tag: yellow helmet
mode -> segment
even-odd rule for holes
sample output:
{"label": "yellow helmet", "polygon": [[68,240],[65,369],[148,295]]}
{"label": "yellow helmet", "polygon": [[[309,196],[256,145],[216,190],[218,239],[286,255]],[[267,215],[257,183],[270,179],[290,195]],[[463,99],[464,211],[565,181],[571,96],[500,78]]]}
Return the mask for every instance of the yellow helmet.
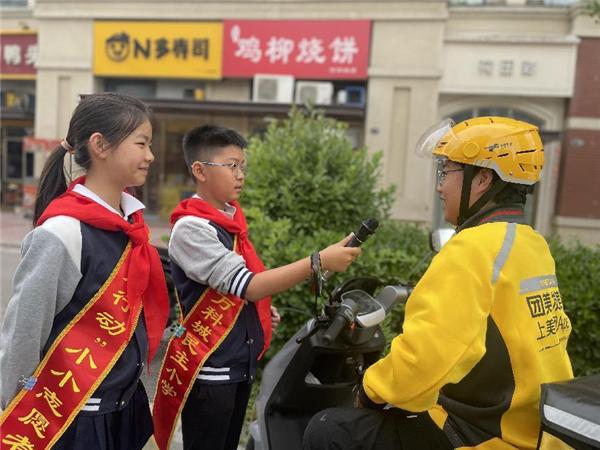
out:
{"label": "yellow helmet", "polygon": [[543,145],[537,127],[528,123],[505,117],[479,117],[463,121],[453,127],[451,121],[446,121],[439,125],[420,141],[419,145],[427,147],[435,155],[448,158],[454,162],[491,169],[505,182],[529,185],[535,184],[539,180],[544,161],[544,154]]}

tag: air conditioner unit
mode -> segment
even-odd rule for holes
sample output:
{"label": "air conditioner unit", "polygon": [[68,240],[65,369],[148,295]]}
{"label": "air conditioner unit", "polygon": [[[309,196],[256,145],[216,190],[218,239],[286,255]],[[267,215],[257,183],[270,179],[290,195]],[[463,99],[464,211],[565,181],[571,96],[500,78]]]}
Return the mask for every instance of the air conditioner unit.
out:
{"label": "air conditioner unit", "polygon": [[294,76],[280,75],[272,75],[258,74],[254,76],[253,83],[253,94],[252,99],[254,102],[277,103],[291,103],[293,98],[294,80]]}
{"label": "air conditioner unit", "polygon": [[358,106],[364,106],[366,101],[366,97],[365,88],[361,86],[348,86],[343,89],[337,92],[336,101],[338,104],[342,104]]}
{"label": "air conditioner unit", "polygon": [[300,81],[296,83],[295,100],[296,104],[317,104],[324,105],[331,104],[333,93],[333,84],[329,82],[318,82]]}

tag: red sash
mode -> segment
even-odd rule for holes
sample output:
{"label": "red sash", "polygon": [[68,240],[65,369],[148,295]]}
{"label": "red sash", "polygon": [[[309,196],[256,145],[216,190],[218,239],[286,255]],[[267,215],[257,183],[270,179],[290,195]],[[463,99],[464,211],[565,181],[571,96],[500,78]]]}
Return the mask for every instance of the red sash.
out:
{"label": "red sash", "polygon": [[182,323],[186,333],[179,337],[175,336],[171,339],[162,365],[155,395],[153,408],[154,436],[159,449],[164,450],[168,449],[175,426],[195,380],[204,363],[231,331],[244,304],[242,300],[232,295],[224,295],[208,287]]}
{"label": "red sash", "polygon": [[61,436],[107,375],[123,352],[135,331],[142,307],[141,298],[127,298],[127,275],[132,259],[132,245],[129,243],[112,273],[97,293],[58,336],[32,376],[38,379],[31,390],[22,389],[4,412],[0,421],[1,450],[28,449],[46,449],[51,447]]}

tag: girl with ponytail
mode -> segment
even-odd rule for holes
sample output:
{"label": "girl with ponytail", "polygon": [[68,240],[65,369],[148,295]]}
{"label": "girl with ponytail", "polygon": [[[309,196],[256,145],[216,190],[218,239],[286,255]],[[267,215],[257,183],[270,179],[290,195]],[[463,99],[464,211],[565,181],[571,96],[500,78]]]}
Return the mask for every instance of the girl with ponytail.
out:
{"label": "girl with ponytail", "polygon": [[65,139],[49,158],[43,170],[35,206],[34,227],[22,243],[22,259],[17,269],[0,339],[0,407],[4,409],[0,421],[0,443],[28,445],[32,448],[77,449],[141,449],[152,434],[152,422],[146,393],[139,379],[145,364],[151,360],[159,344],[168,314],[168,300],[163,272],[157,252],[149,243],[148,229],[141,215],[144,205],[125,191],[144,183],[154,157],[151,150],[152,130],[148,106],[134,97],[110,93],[84,96],[73,113]]}

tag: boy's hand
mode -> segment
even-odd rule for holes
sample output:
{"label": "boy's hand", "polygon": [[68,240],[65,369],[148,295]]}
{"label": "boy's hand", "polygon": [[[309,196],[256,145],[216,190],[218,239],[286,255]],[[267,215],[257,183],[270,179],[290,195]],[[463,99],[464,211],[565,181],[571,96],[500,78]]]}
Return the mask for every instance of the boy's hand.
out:
{"label": "boy's hand", "polygon": [[344,272],[348,267],[358,256],[361,252],[360,247],[345,247],[352,237],[352,233],[337,243],[330,246],[320,252],[321,265],[323,269],[335,272]]}
{"label": "boy's hand", "polygon": [[270,308],[271,312],[271,325],[272,331],[275,331],[281,321],[281,317],[276,307],[274,306],[272,304]]}

